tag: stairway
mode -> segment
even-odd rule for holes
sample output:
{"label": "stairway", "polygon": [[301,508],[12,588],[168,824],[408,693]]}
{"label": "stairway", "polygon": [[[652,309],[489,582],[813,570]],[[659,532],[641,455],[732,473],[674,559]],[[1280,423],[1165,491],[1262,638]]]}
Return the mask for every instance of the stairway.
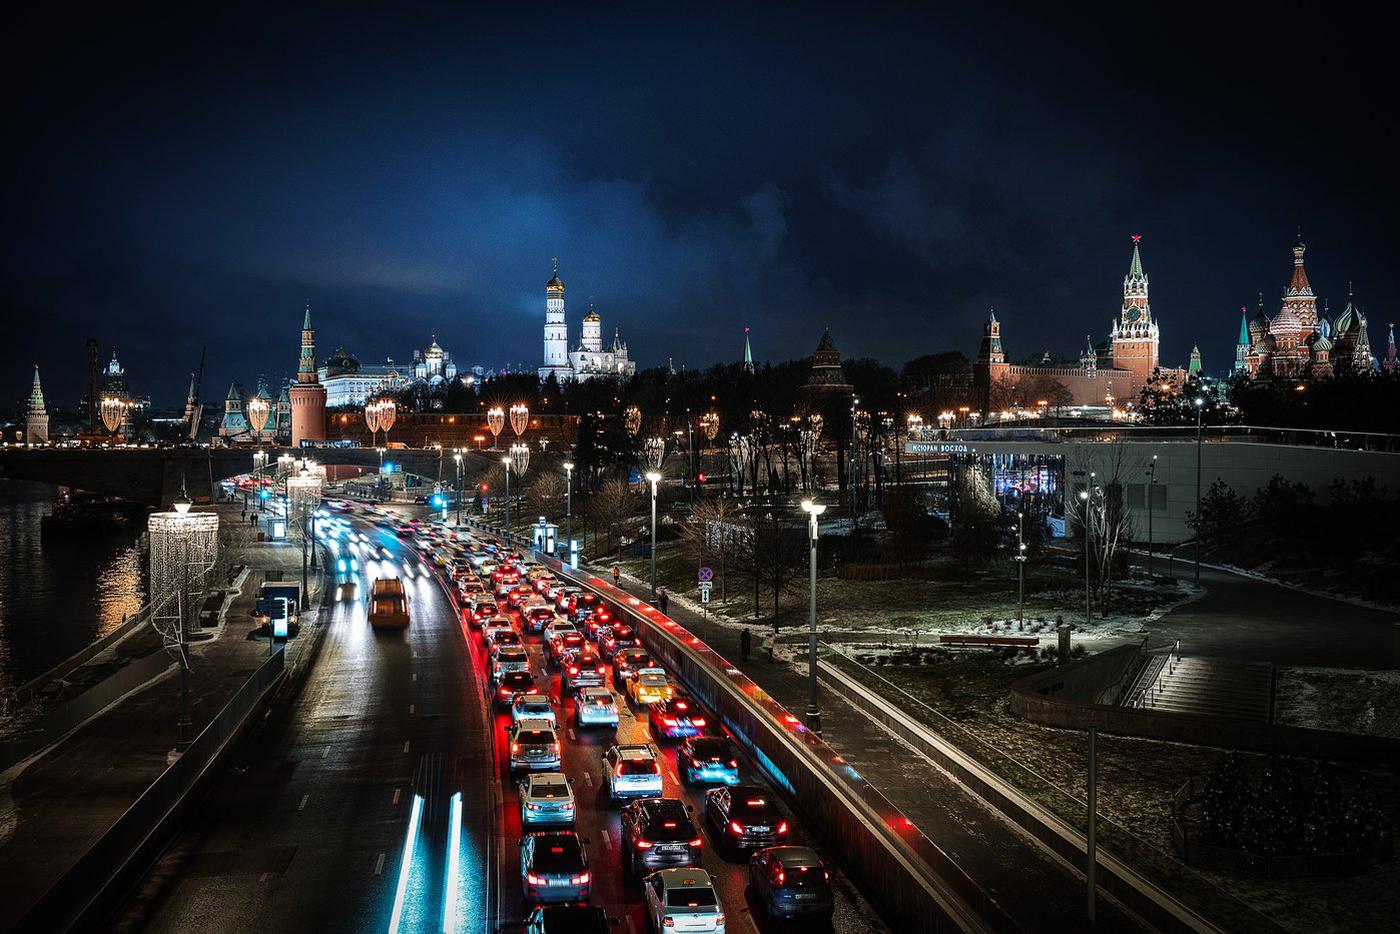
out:
{"label": "stairway", "polygon": [[1203,657],[1178,656],[1171,659],[1162,669],[1154,682],[1143,694],[1142,706],[1148,709],[1269,722],[1273,679],[1271,665],[1246,663]]}

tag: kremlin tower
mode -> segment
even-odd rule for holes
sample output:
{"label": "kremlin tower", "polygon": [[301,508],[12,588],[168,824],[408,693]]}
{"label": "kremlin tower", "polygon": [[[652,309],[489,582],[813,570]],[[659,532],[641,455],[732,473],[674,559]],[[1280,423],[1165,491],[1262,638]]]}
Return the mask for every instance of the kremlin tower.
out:
{"label": "kremlin tower", "polygon": [[1148,295],[1148,280],[1143,269],[1139,248],[1141,235],[1132,235],[1133,249],[1129,272],[1124,278],[1122,310],[1110,336],[1110,360],[1112,369],[1131,371],[1145,384],[1158,366],[1159,331],[1151,312]]}
{"label": "kremlin tower", "polygon": [[46,444],[48,440],[48,417],[40,380],[39,370],[36,363],[34,370],[31,395],[25,421],[25,443],[29,445]]}
{"label": "kremlin tower", "polygon": [[565,316],[564,285],[557,275],[557,262],[556,258],[553,275],[546,285],[546,318],[544,330],[544,359],[539,371],[540,380],[546,380],[551,374],[562,380],[572,375],[568,358],[568,336]]}
{"label": "kremlin tower", "polygon": [[314,441],[325,440],[327,436],[326,407],[327,389],[319,383],[315,355],[314,331],[308,303],[306,309],[301,338],[300,362],[296,381],[290,391],[292,431],[292,447],[300,447],[304,440]]}

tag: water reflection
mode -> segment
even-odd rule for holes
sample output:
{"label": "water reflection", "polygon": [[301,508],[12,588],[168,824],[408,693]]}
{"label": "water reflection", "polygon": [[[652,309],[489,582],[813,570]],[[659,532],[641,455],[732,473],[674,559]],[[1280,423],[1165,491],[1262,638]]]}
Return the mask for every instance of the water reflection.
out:
{"label": "water reflection", "polygon": [[41,521],[56,493],[54,486],[0,479],[0,690],[22,683],[46,671],[92,641],[121,625],[125,616],[138,611],[146,592],[144,558],[137,547],[137,530],[98,534],[89,532],[41,538]]}

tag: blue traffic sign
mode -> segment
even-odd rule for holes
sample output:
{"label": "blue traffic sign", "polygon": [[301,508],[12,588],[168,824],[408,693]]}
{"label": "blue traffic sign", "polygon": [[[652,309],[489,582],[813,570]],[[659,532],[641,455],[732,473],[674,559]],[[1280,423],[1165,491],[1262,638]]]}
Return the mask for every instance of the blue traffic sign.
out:
{"label": "blue traffic sign", "polygon": [[698,574],[699,581],[704,582],[712,581],[713,577],[713,570],[709,567],[700,567]]}

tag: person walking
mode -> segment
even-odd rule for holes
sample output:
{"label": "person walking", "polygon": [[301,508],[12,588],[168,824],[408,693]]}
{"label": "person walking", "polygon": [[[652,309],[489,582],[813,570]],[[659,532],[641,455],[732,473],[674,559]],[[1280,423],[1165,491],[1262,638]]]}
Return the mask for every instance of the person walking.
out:
{"label": "person walking", "polygon": [[664,615],[668,613],[668,606],[669,600],[666,592],[663,588],[660,592],[658,601],[661,611]]}
{"label": "person walking", "polygon": [[615,587],[620,585],[620,566],[615,563],[612,570],[613,582]]}
{"label": "person walking", "polygon": [[746,628],[741,631],[740,641],[741,655],[742,659],[746,664],[749,659],[751,648],[751,635],[749,629]]}

